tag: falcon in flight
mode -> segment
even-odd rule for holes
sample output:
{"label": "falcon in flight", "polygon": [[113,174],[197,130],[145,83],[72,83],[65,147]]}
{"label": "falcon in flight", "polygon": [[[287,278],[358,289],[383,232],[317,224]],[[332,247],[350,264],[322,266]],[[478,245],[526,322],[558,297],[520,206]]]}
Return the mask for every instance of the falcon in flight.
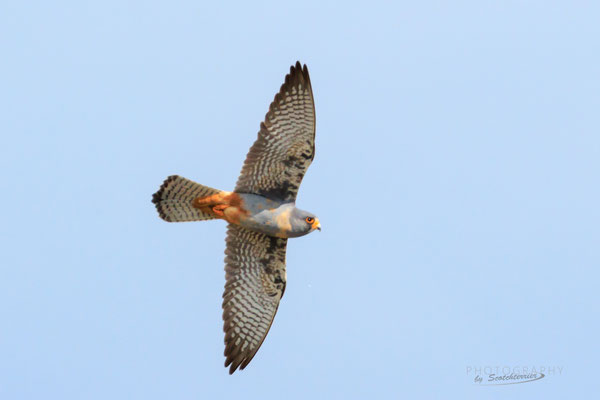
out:
{"label": "falcon in flight", "polygon": [[225,256],[226,281],[223,297],[223,314],[225,338],[225,364],[231,375],[238,367],[241,371],[250,363],[267,335],[285,290],[286,282],[285,258],[287,239],[302,236],[321,228],[316,215],[296,208],[295,201],[301,181],[314,157],[315,109],[308,69],[297,62],[291,69],[260,126],[257,139],[250,149],[233,192],[217,190],[175,175],[167,178],[152,199],[161,218],[169,222],[177,222],[222,219],[228,222]]}

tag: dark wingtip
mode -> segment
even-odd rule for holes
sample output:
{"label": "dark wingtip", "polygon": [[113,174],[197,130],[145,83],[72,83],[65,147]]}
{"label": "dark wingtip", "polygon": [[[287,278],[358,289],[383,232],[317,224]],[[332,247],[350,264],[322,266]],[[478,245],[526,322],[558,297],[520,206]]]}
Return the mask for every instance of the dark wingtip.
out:
{"label": "dark wingtip", "polygon": [[238,366],[239,365],[236,365],[230,357],[227,357],[227,358],[224,365],[226,368],[229,367],[229,372],[228,370],[229,375],[231,375],[237,370]]}
{"label": "dark wingtip", "polygon": [[302,70],[302,66],[300,62],[301,61],[296,61],[296,63],[290,67],[290,73],[293,74],[296,72],[294,71],[300,71]]}
{"label": "dark wingtip", "polygon": [[[300,61],[297,61],[296,64],[290,67],[290,74],[288,75],[290,78],[290,82],[300,82],[305,83],[310,86],[310,78],[308,69],[306,64],[301,64]],[[287,76],[286,81],[287,83]]]}

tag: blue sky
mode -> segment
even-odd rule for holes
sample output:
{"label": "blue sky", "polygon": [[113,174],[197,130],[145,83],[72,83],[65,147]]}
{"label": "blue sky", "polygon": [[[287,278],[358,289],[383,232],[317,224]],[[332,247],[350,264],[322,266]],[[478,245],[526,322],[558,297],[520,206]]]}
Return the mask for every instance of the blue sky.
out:
{"label": "blue sky", "polygon": [[[334,3],[305,1],[293,3],[125,2],[108,0],[100,2],[3,2],[0,6],[0,98],[2,195],[0,307],[0,397],[5,399],[324,398],[584,398],[597,389],[600,240],[600,113],[600,7],[592,2],[515,1]],[[224,364],[221,312],[225,224],[221,221],[170,225],[159,219],[149,199],[167,175],[178,174],[213,187],[231,190],[269,104],[292,63],[298,60],[309,65],[317,110],[317,155],[303,182],[297,205],[318,215],[324,231],[289,241],[287,259],[288,285],[275,322],[261,350],[246,370],[229,377]],[[470,367],[555,368],[538,382],[500,387],[478,387]]]}

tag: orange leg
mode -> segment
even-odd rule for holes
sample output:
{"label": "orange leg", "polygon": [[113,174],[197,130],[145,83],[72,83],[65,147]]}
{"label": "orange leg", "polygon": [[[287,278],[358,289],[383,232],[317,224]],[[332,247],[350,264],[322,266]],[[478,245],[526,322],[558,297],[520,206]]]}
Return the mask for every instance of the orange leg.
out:
{"label": "orange leg", "polygon": [[225,210],[229,208],[231,206],[224,204],[218,204],[220,205],[213,206],[212,209],[213,213],[221,218],[225,218]]}
{"label": "orange leg", "polygon": [[239,224],[240,220],[245,218],[249,213],[243,208],[243,201],[237,193],[226,192],[224,191],[219,193],[208,196],[195,199],[192,203],[193,207],[197,208],[206,213],[212,214],[219,218],[227,220],[229,222]]}

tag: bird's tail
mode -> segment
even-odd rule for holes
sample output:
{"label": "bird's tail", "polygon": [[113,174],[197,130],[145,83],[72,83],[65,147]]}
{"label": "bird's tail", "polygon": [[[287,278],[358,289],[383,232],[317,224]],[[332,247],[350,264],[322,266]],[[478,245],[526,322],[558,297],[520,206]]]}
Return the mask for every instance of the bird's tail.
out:
{"label": "bird's tail", "polygon": [[152,201],[155,205],[160,217],[164,220],[170,222],[179,222],[209,220],[217,218],[214,214],[203,211],[193,206],[193,201],[198,198],[209,196],[222,191],[208,187],[176,175],[168,177],[161,186],[159,190],[153,195]]}

